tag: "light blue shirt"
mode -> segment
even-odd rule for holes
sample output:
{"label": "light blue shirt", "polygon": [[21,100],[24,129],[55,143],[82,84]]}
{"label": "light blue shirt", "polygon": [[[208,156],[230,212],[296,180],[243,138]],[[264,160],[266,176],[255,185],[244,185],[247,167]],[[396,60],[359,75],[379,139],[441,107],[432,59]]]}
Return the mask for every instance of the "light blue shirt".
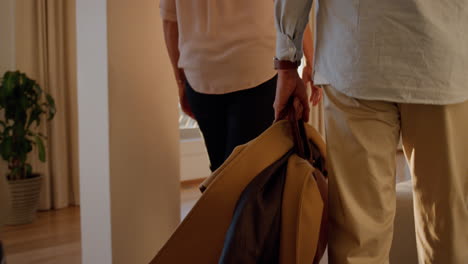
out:
{"label": "light blue shirt", "polygon": [[[429,0],[322,0],[318,2],[316,25],[315,70],[326,79],[336,89],[349,96],[361,99],[380,100],[403,103],[440,104],[438,105],[457,103],[468,100],[468,0],[453,0],[447,1]],[[276,55],[278,59],[296,61],[302,59],[302,40],[305,27],[308,22],[312,0],[275,0],[275,8],[277,35]]]}

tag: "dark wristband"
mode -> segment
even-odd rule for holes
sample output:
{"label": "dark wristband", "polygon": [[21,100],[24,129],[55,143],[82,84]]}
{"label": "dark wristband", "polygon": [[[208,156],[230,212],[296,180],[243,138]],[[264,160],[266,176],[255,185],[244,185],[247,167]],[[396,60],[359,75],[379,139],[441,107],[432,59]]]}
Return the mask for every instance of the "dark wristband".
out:
{"label": "dark wristband", "polygon": [[300,61],[293,62],[291,61],[283,60],[279,60],[275,58],[274,61],[274,69],[277,70],[295,69],[297,69],[301,63]]}

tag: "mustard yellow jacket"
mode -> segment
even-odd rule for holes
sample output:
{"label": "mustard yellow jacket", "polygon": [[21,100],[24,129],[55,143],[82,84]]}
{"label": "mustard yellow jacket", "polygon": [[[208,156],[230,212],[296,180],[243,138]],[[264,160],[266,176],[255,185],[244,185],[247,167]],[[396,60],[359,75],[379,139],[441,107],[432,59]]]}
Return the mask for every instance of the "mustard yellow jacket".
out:
{"label": "mustard yellow jacket", "polygon": [[[280,121],[271,126],[268,130],[252,141],[236,148],[224,164],[217,170],[202,184],[206,189],[199,200],[168,241],[158,253],[151,263],[162,264],[172,264],[191,263],[210,264],[218,263],[223,250],[227,231],[231,223],[236,206],[242,192],[256,176],[290,152],[294,145],[290,121]],[[281,206],[281,218],[280,245],[277,254],[279,258],[279,263],[298,264],[310,264],[318,261],[323,253],[324,245],[319,243],[319,238],[323,241],[324,234],[321,230],[326,199],[326,184],[324,180],[317,178],[316,170],[311,163],[295,154],[287,156],[287,167]],[[320,135],[311,126],[305,125],[307,137],[326,160],[325,145]]]}

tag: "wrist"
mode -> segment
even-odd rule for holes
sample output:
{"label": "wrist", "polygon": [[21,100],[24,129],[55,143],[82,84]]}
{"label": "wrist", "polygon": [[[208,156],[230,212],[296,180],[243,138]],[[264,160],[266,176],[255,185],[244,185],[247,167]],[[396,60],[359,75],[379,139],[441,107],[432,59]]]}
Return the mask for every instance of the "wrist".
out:
{"label": "wrist", "polygon": [[300,64],[300,61],[278,60],[280,59],[275,58],[274,61],[274,69],[277,70],[291,70],[289,69],[297,70]]}
{"label": "wrist", "polygon": [[291,76],[298,75],[297,69],[279,69],[277,70],[278,74],[278,75],[283,76]]}
{"label": "wrist", "polygon": [[179,86],[179,87],[183,85],[184,85],[185,81],[181,79],[176,79],[177,83]]}

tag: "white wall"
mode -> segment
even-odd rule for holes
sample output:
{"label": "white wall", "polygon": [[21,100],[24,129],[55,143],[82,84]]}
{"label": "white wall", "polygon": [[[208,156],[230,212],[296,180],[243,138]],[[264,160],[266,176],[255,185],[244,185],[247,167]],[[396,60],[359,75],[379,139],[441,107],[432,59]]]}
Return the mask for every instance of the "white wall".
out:
{"label": "white wall", "polygon": [[77,33],[77,60],[79,139],[81,217],[82,263],[87,264],[108,264],[112,263],[110,203],[109,123],[108,103],[107,42],[107,0],[77,0],[76,5]]}
{"label": "white wall", "polygon": [[108,0],[108,31],[110,130],[111,199],[113,263],[148,263],[165,242],[176,227],[180,219],[179,146],[177,87],[173,77],[169,59],[166,53],[162,29],[162,23],[159,14],[158,1],[150,0],[131,1],[125,0]]}
{"label": "white wall", "polygon": [[80,173],[83,263],[87,264],[132,263],[148,263],[168,238],[178,224],[180,218],[179,147],[177,90],[164,46],[161,22],[158,9],[158,1],[150,0],[133,1],[119,0],[82,0],[77,2],[77,37]]}
{"label": "white wall", "polygon": [[0,0],[0,75],[3,75],[4,72],[8,70],[14,70],[15,68],[15,23],[14,25],[15,17],[15,0]]}

